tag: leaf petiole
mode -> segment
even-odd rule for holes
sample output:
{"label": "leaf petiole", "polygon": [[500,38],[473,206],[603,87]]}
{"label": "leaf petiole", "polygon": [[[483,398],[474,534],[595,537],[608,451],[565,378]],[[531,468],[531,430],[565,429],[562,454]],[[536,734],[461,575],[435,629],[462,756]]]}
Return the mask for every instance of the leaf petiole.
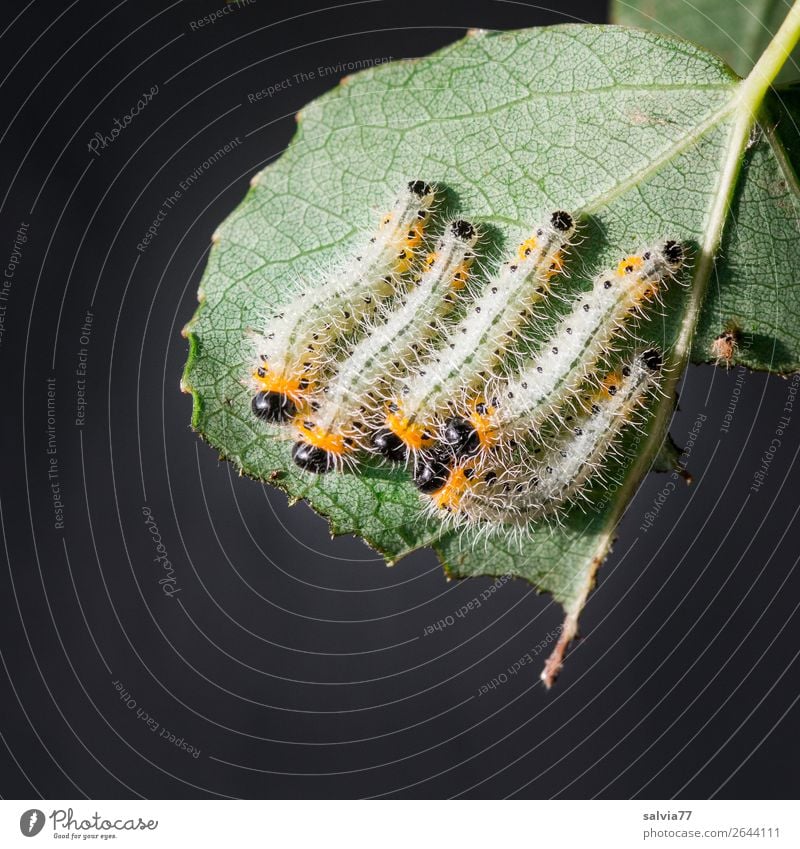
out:
{"label": "leaf petiole", "polygon": [[740,102],[743,107],[748,108],[753,114],[757,111],[769,88],[783,67],[800,39],[800,0],[796,0],[779,29],[743,83],[740,93]]}

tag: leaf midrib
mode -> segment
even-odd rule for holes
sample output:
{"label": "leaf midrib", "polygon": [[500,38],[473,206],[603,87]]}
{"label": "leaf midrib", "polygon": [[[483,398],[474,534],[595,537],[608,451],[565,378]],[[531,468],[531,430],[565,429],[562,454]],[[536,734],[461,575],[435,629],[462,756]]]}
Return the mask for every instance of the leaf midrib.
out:
{"label": "leaf midrib", "polygon": [[[729,139],[722,158],[723,166],[707,220],[701,252],[692,284],[688,307],[681,322],[679,335],[669,360],[671,370],[643,448],[628,471],[608,513],[606,520],[598,535],[598,539],[582,591],[566,610],[566,617],[559,645],[566,645],[577,634],[577,618],[584,605],[593,584],[597,570],[609,551],[616,526],[644,477],[662,443],[674,405],[675,391],[689,359],[692,341],[706,295],[706,291],[727,220],[731,212],[733,194],[738,183],[746,148],[766,93],[763,81],[755,77],[759,70],[757,65],[751,75],[736,86],[730,110],[726,112],[733,120]],[[771,139],[770,145],[779,167],[786,174],[786,163],[777,152],[776,145],[785,157],[783,145]],[[796,175],[792,174],[791,184],[796,187]],[[559,655],[555,652],[552,659],[559,664]],[[798,5],[792,11],[796,18]],[[547,681],[547,666],[543,677]]]}
{"label": "leaf midrib", "polygon": [[[706,285],[711,272],[709,266],[702,281],[698,282],[702,270],[700,266],[692,282],[692,294],[689,307],[681,324],[681,332],[676,348],[682,347],[687,350],[681,358],[683,364],[674,366],[669,387],[665,388],[662,402],[657,409],[655,422],[641,451],[623,483],[607,521],[599,533],[594,559],[601,562],[610,547],[611,538],[623,511],[617,505],[627,506],[632,495],[633,484],[639,485],[662,440],[661,424],[666,412],[671,412],[672,399],[675,387],[688,358],[691,341],[705,295]],[[698,142],[713,129],[738,112],[744,113],[739,95],[743,81],[731,86],[731,99],[692,131],[681,138],[645,167],[635,172],[623,183],[617,185],[614,190],[597,195],[575,212],[579,216],[590,215],[659,171]],[[427,541],[426,545],[435,545],[451,535],[451,531],[444,530]],[[734,157],[734,132],[722,158],[727,161]],[[407,547],[392,556],[393,563],[417,549],[418,546]],[[364,540],[380,552],[380,547],[366,535]],[[725,215],[720,223],[717,239],[721,238]],[[718,189],[714,195],[715,207],[720,193]],[[593,571],[589,578],[589,588],[594,579]],[[578,612],[583,605],[582,599],[578,605]],[[680,344],[687,337],[689,343]]]}
{"label": "leaf midrib", "polygon": [[[632,172],[626,180],[615,185],[614,189],[589,198],[576,213],[580,216],[589,215],[626,193],[643,181],[657,173],[697,143],[710,132],[737,113],[737,107],[741,102],[740,93],[743,81],[737,83],[714,86],[695,85],[683,87],[688,90],[709,89],[723,90],[727,88],[731,93],[730,99],[700,124],[685,134],[644,167]],[[595,559],[602,560],[610,545],[610,539],[622,513],[617,505],[629,503],[631,482],[638,484],[652,461],[652,456],[658,447],[652,435],[659,432],[662,419],[670,409],[670,399],[679,375],[674,377],[670,388],[665,390],[665,401],[660,405],[656,414],[656,425],[652,428],[644,449],[638,456],[624,482],[606,523],[599,533]],[[681,328],[681,340],[685,337],[691,340],[692,332],[686,332],[687,320],[691,320],[691,328],[695,326],[703,300],[710,269],[706,271],[702,286],[698,284],[700,267],[693,281],[693,294]],[[391,561],[395,562],[420,547],[418,543],[393,554]],[[425,544],[434,545],[450,535],[450,531],[444,530],[427,540]],[[386,556],[381,547],[368,533],[361,537],[372,547]],[[730,143],[723,156],[726,160],[730,158],[733,147]],[[702,295],[697,296],[698,288],[702,288]],[[676,367],[675,371],[682,371],[683,366]],[[654,86],[645,88],[656,89],[661,87]],[[692,309],[693,302],[697,304],[696,309]],[[594,576],[592,572],[590,582]]]}

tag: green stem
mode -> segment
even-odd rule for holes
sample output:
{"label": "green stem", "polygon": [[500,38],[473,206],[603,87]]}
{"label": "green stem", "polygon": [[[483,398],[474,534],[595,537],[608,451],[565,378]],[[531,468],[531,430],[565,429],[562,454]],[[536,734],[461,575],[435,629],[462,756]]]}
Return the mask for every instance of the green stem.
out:
{"label": "green stem", "polygon": [[724,227],[730,212],[730,206],[752,130],[766,93],[800,39],[800,0],[796,0],[781,26],[746,79],[741,83],[734,112],[734,121],[729,139],[728,148],[706,229],[706,234],[696,269],[691,303],[675,351],[678,369],[682,370],[688,360],[692,341],[714,263],[722,238]]}
{"label": "green stem", "polygon": [[756,112],[768,90],[794,49],[800,39],[800,0],[796,0],[781,26],[742,85],[740,96],[740,104],[750,107],[751,112]]}
{"label": "green stem", "polygon": [[616,527],[637,486],[647,472],[662,443],[670,421],[677,384],[690,356],[691,346],[718,250],[750,136],[758,112],[769,88],[800,39],[800,0],[796,1],[778,31],[746,79],[742,81],[732,112],[733,121],[723,165],[695,271],[690,303],[671,357],[671,375],[664,387],[664,399],[657,409],[644,446],[630,469],[617,495],[602,532],[583,587],[566,611],[566,616],[560,637],[540,676],[547,687],[551,686],[561,667],[566,649],[577,634],[578,618],[594,582],[597,570],[605,559],[612,543]]}

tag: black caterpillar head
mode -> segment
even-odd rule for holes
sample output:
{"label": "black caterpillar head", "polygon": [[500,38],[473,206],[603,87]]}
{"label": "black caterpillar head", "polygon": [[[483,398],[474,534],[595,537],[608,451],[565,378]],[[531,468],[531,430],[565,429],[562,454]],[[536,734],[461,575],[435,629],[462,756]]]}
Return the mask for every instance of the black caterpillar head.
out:
{"label": "black caterpillar head", "polygon": [[574,220],[571,214],[563,210],[557,210],[551,214],[551,224],[553,228],[563,233],[568,233],[574,229]]}
{"label": "black caterpillar head", "polygon": [[263,420],[275,423],[284,423],[290,420],[297,412],[295,403],[285,394],[273,391],[260,391],[252,399],[251,407],[255,416]]}
{"label": "black caterpillar head", "polygon": [[407,449],[405,444],[399,436],[387,428],[377,431],[372,439],[372,446],[385,458],[393,462],[402,462],[406,460],[407,456]]}
{"label": "black caterpillar head", "polygon": [[663,358],[660,352],[655,349],[649,349],[641,354],[641,358],[646,367],[652,372],[655,373],[659,372],[663,366]]}
{"label": "black caterpillar head", "polygon": [[465,220],[460,219],[452,222],[450,226],[451,232],[454,236],[464,241],[471,241],[476,235],[476,229],[471,223]]}
{"label": "black caterpillar head", "polygon": [[419,491],[425,494],[431,494],[442,488],[448,480],[450,469],[443,457],[437,453],[433,456],[427,458],[418,465],[413,476],[413,482]]}
{"label": "black caterpillar head", "polygon": [[474,455],[480,449],[480,439],[478,433],[470,422],[460,417],[454,417],[445,422],[444,440],[456,458],[465,458]]}
{"label": "black caterpillar head", "polygon": [[685,256],[685,252],[683,247],[679,242],[672,240],[665,242],[662,248],[662,252],[670,266],[674,269],[678,269],[682,266]]}
{"label": "black caterpillar head", "polygon": [[421,180],[417,180],[408,182],[408,188],[411,193],[422,199],[423,199],[433,194],[433,187],[428,183]]}
{"label": "black caterpillar head", "polygon": [[319,447],[308,444],[304,442],[296,442],[292,449],[292,458],[296,465],[302,469],[317,474],[323,474],[331,471],[334,467],[333,457],[330,453]]}

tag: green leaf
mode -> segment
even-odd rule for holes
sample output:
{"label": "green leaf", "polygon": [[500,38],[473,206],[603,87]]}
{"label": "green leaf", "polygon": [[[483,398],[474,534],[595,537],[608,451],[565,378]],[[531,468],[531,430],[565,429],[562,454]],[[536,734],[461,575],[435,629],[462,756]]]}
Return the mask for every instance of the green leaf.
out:
{"label": "green leaf", "polygon": [[762,109],[760,125],[754,128],[753,143],[745,155],[745,167],[732,198],[732,219],[726,229],[693,346],[692,357],[694,362],[714,361],[709,348],[713,340],[730,321],[740,327],[741,341],[734,362],[753,368],[781,373],[796,371],[800,366],[800,242],[798,230],[800,211],[800,184],[796,170],[800,159],[800,137],[797,132],[800,115],[800,91],[792,86],[789,90],[770,93]]}
{"label": "green leaf", "polygon": [[[748,74],[783,22],[791,5],[784,0],[613,0],[611,6],[612,23],[641,28],[690,40],[712,51],[722,58],[742,77]],[[777,78],[779,84],[800,79],[800,50],[795,50]]]}
{"label": "green leaf", "polygon": [[[200,290],[201,305],[186,330],[191,349],[182,385],[194,395],[193,427],[244,473],[279,486],[293,498],[304,498],[330,521],[333,532],[358,534],[392,561],[420,546],[433,544],[450,576],[512,574],[552,594],[567,610],[564,631],[544,675],[548,685],[557,672],[597,570],[609,551],[621,513],[658,453],[672,410],[675,387],[688,357],[702,310],[701,335],[693,355],[701,360],[724,320],[734,314],[753,343],[742,347],[742,359],[767,369],[780,348],[782,369],[800,364],[800,344],[789,319],[798,315],[797,183],[787,173],[789,155],[765,112],[764,131],[753,136],[753,118],[780,57],[767,56],[758,76],[742,83],[721,60],[691,44],[640,31],[612,27],[568,26],[497,34],[478,32],[426,59],[389,64],[356,75],[303,110],[297,135],[282,158],[258,175],[241,206],[220,226]],[[567,208],[581,216],[583,241],[572,257],[572,288],[633,249],[666,237],[681,239],[694,252],[691,279],[667,292],[665,317],[643,325],[640,333],[667,350],[671,376],[643,434],[628,435],[626,459],[608,468],[616,483],[591,491],[592,508],[570,512],[560,528],[541,527],[524,545],[511,536],[486,539],[443,532],[436,522],[421,517],[419,497],[402,471],[372,464],[361,472],[312,477],[292,467],[287,440],[252,417],[242,379],[249,369],[242,337],[267,309],[284,300],[299,281],[350,249],[403,180],[432,180],[452,189],[464,216],[493,225],[509,246],[518,242],[547,209]],[[719,269],[713,263],[724,234],[725,248]],[[780,310],[769,309],[780,292]]]}

